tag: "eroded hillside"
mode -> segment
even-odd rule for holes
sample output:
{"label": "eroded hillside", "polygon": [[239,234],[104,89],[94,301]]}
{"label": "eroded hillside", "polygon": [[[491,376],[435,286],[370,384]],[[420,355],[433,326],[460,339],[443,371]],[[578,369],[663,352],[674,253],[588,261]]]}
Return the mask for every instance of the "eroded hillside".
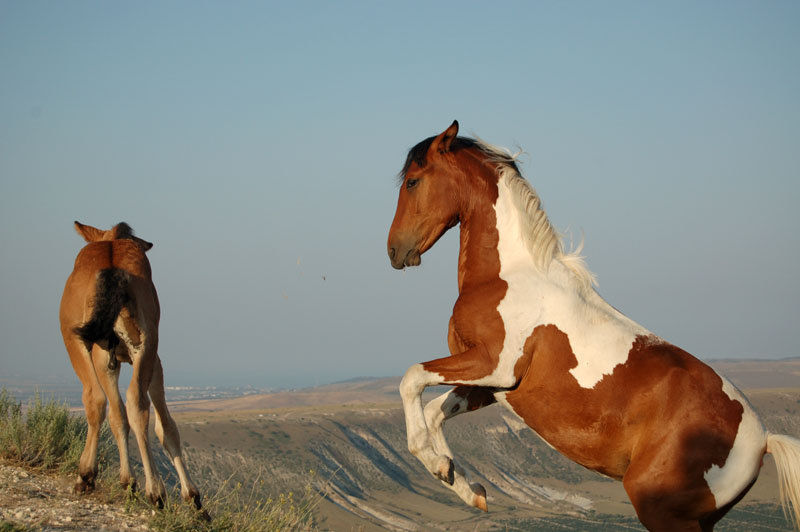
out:
{"label": "eroded hillside", "polygon": [[[488,490],[489,514],[464,506],[455,495],[430,476],[406,449],[405,430],[399,402],[392,397],[395,382],[375,381],[371,387],[359,382],[362,393],[349,395],[334,386],[336,398],[350,403],[309,405],[300,400],[301,406],[259,409],[258,399],[249,398],[244,410],[234,410],[229,403],[224,411],[185,411],[179,415],[188,452],[201,477],[221,482],[230,475],[241,479],[261,469],[274,492],[289,491],[310,482],[326,494],[318,509],[319,525],[334,530],[518,530],[565,530],[641,530],[621,484],[586,470],[553,451],[515,417],[497,405],[452,419],[446,427],[448,441],[464,469]],[[777,505],[777,481],[769,457],[758,483],[737,510],[719,526],[719,530],[790,530]],[[800,434],[800,389],[750,392],[751,400],[764,417],[767,426],[778,433]],[[318,389],[313,400],[325,403]]]}

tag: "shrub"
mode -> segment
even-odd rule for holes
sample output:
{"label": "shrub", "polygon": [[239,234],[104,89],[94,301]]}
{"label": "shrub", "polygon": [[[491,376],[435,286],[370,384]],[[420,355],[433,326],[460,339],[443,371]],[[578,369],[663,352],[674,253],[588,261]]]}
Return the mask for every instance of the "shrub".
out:
{"label": "shrub", "polygon": [[[0,393],[0,456],[25,466],[50,470],[76,471],[85,440],[87,429],[85,418],[71,414],[66,403],[51,398],[44,401],[38,391],[25,409],[7,390],[3,389]],[[101,461],[108,457],[113,446],[110,430],[106,423],[101,430],[98,453]]]}
{"label": "shrub", "polygon": [[[284,531],[309,532],[316,530],[313,523],[313,510],[322,499],[322,495],[313,488],[313,472],[301,496],[297,499],[292,492],[282,494],[275,498],[265,496],[265,477],[269,478],[266,470],[262,468],[247,482],[235,482],[231,479],[221,484],[213,491],[206,493],[203,500],[205,514],[196,511],[192,505],[184,503],[175,491],[174,496],[169,497],[163,511],[154,513],[149,524],[153,529],[175,532],[186,531],[216,532],[221,531],[262,532],[280,532]],[[203,518],[208,513],[213,518],[209,521]]]}

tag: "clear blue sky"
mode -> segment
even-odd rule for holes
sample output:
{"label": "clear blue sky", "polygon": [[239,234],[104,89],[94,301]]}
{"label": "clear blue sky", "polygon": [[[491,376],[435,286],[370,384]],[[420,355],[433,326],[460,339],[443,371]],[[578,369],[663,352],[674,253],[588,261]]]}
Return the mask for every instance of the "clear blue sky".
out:
{"label": "clear blue sky", "polygon": [[425,255],[422,268],[401,273],[390,268],[384,245],[398,195],[395,180],[409,146],[459,120],[463,133],[527,152],[522,170],[539,192],[554,225],[586,239],[585,254],[605,299],[652,331],[703,358],[800,356],[800,235],[800,3],[794,2],[279,2],[47,2],[3,0],[0,11],[0,376],[72,377],[56,319],[61,290],[82,241],[72,230],[73,219],[105,228],[123,219],[155,246],[149,254],[162,304],[161,348],[168,384],[308,385],[363,375],[401,375],[410,364],[446,354],[446,326],[456,295],[456,231]]}

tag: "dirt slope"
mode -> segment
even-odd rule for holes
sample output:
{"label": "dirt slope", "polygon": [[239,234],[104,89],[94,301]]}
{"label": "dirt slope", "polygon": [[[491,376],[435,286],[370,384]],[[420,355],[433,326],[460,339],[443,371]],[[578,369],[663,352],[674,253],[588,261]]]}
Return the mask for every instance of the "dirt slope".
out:
{"label": "dirt slope", "polygon": [[144,524],[148,518],[146,513],[137,514],[126,512],[123,507],[106,503],[96,496],[79,496],[73,493],[68,479],[39,472],[28,471],[16,466],[0,462],[0,524],[9,523],[43,531],[145,531],[151,529]]}

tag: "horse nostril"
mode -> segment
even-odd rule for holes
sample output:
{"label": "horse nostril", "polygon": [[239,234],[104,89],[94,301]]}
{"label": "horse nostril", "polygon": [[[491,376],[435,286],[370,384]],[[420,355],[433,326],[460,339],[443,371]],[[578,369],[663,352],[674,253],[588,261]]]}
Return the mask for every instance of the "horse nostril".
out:
{"label": "horse nostril", "polygon": [[396,253],[396,249],[392,247],[389,251],[389,255],[390,259],[394,260]]}

